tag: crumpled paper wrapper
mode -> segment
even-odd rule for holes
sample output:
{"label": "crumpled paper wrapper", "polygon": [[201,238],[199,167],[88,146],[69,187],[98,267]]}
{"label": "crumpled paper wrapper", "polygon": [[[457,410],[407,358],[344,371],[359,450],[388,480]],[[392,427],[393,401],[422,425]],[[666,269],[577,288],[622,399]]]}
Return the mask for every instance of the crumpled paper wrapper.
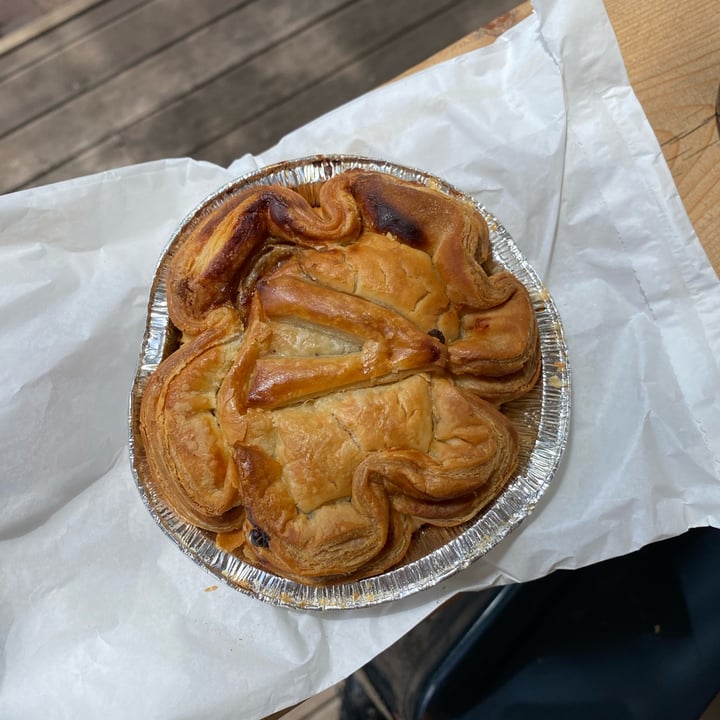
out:
{"label": "crumpled paper wrapper", "polygon": [[[531,579],[558,569],[585,566],[700,525],[720,525],[720,410],[714,398],[720,383],[720,288],[683,209],[662,154],[627,80],[614,36],[600,1],[577,3],[537,0],[536,13],[488,47],[382,88],[300,129],[258,157],[244,156],[227,169],[182,158],[136,166],[0,198],[0,458],[0,635],[3,641],[0,718],[19,718],[256,718],[301,700],[335,683],[377,655],[456,591]],[[406,164],[434,173],[474,196],[498,217],[546,283],[564,320],[573,376],[573,413],[569,446],[552,486],[531,518],[486,557],[430,591],[385,606],[326,614],[274,608],[225,586],[182,554],[160,531],[140,500],[128,463],[127,410],[154,266],[167,240],[185,215],[218,186],[263,164],[322,152],[360,154]]]}

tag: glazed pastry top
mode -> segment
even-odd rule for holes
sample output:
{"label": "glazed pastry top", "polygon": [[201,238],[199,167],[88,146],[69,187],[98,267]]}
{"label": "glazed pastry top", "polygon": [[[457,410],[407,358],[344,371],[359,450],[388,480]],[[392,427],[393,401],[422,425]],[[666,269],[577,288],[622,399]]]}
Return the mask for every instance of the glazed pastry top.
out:
{"label": "glazed pastry top", "polygon": [[438,191],[382,173],[353,170],[337,175],[318,186],[252,188],[224,201],[193,230],[171,259],[167,277],[168,312],[183,341],[150,378],[143,392],[141,427],[153,481],[167,501],[185,521],[215,533],[218,545],[265,569],[309,584],[378,574],[403,560],[415,531],[424,524],[456,525],[473,517],[500,492],[515,471],[518,455],[518,434],[499,406],[526,393],[536,382],[540,367],[537,326],[531,301],[523,285],[508,272],[487,273],[490,248],[487,224],[474,206]]}

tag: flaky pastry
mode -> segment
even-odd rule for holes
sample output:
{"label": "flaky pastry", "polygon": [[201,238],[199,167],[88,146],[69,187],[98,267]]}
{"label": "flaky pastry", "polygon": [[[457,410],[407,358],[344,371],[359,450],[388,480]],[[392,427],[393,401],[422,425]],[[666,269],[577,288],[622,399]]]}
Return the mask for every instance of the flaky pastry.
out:
{"label": "flaky pastry", "polygon": [[526,393],[536,383],[540,368],[538,331],[532,303],[523,285],[511,273],[485,271],[490,252],[488,227],[481,214],[470,203],[384,173],[351,169],[317,185],[252,187],[225,200],[186,237],[170,262],[166,281],[169,318],[181,334],[180,346],[162,362],[143,388],[141,430],[153,483],[184,521],[214,533],[217,546],[271,572],[311,585],[380,574],[403,560],[414,532],[424,525],[454,526],[471,519],[499,493],[517,469],[519,434],[499,406]]}

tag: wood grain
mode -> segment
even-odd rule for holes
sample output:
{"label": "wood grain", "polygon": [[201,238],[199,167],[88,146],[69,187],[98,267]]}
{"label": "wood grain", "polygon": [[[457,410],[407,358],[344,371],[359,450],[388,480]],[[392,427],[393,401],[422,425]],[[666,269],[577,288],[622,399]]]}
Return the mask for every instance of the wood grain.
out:
{"label": "wood grain", "polygon": [[[13,73],[0,84],[3,101],[0,105],[0,135],[4,135],[62,104],[96,87],[206,25],[217,20],[235,8],[236,0],[214,0],[210,3],[198,3],[194,0],[158,0],[142,7],[133,7],[115,22],[110,22],[88,33],[58,53],[51,53],[24,69]],[[173,16],[176,11],[183,14],[184,22],[178,25]]]}
{"label": "wood grain", "polygon": [[[340,101],[353,99],[402,68],[426,57],[428,47],[442,47],[456,38],[479,17],[477,0],[463,0],[447,4],[440,12],[429,3],[419,3],[415,0],[396,0],[384,9],[387,0],[361,0],[342,7],[282,41],[251,57],[172,102],[100,140],[56,167],[35,176],[34,182],[47,183],[90,173],[100,167],[113,167],[149,159],[187,155],[224,166],[246,152],[261,152],[282,136],[338,105]],[[354,28],[351,41],[338,42],[331,39],[346,37],[348,28]]]}
{"label": "wood grain", "polygon": [[29,40],[26,32],[0,59],[0,161],[4,171],[0,179],[1,193],[164,157],[192,157],[226,165],[245,153],[260,153],[295,128],[384,83],[512,7],[512,0],[291,0],[273,0],[271,13],[263,0],[97,0],[77,0],[89,3],[88,8]]}
{"label": "wood grain", "polygon": [[0,54],[7,53],[54,28],[71,18],[89,10],[101,0],[69,0],[52,2],[48,4],[29,0],[11,2],[1,8],[0,13],[0,33],[5,30],[4,23],[9,17],[11,26],[15,23],[20,22],[18,29],[0,36]]}
{"label": "wood grain", "polygon": [[[0,182],[1,193],[30,184],[41,174],[60,165],[120,130],[140,121],[273,45],[287,39],[318,20],[323,14],[342,5],[344,0],[295,0],[277,5],[271,20],[261,2],[239,5],[230,13],[190,33],[182,43],[173,43],[81,94],[66,99],[62,104],[0,138],[0,165],[5,170]],[[148,5],[155,12],[168,13],[160,1]],[[122,24],[133,23],[135,14],[123,17]],[[132,30],[124,27],[123,35]]]}
{"label": "wood grain", "polygon": [[471,33],[436,53],[399,75],[398,79],[470,51],[491,45],[497,38],[509,29],[530,15],[533,11],[532,2],[528,0],[496,18],[485,26],[478,28]]}
{"label": "wood grain", "polygon": [[655,132],[691,221],[715,270],[720,274],[720,144],[716,111],[720,78],[720,8],[716,0],[695,0],[678,4],[669,0],[606,0],[606,10],[615,30],[632,86]]}
{"label": "wood grain", "polygon": [[77,4],[70,2],[58,6],[57,12],[51,13],[24,27],[2,38],[0,42],[0,79],[7,77],[68,47],[147,2],[147,0],[113,0],[109,2],[97,2],[93,0],[80,0]]}

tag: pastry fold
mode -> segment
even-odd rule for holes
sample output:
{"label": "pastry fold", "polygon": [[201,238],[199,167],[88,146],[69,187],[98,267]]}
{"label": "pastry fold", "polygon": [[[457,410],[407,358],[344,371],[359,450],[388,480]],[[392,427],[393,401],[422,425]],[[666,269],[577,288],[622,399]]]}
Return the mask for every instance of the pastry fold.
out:
{"label": "pastry fold", "polygon": [[169,317],[182,341],[146,382],[141,405],[141,428],[153,484],[182,519],[215,534],[217,546],[267,570],[306,583],[327,583],[379,574],[403,561],[416,530],[425,525],[454,526],[471,519],[497,496],[516,470],[519,451],[518,433],[500,406],[532,389],[540,372],[538,329],[531,300],[524,286],[509,272],[489,273],[490,247],[488,227],[475,206],[433,189],[378,172],[351,169],[315,186],[295,188],[272,186],[249,189],[220,203],[188,236],[170,261],[166,286]]}

